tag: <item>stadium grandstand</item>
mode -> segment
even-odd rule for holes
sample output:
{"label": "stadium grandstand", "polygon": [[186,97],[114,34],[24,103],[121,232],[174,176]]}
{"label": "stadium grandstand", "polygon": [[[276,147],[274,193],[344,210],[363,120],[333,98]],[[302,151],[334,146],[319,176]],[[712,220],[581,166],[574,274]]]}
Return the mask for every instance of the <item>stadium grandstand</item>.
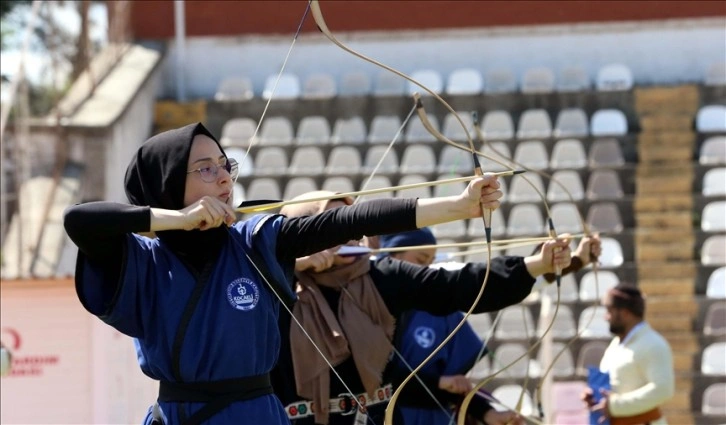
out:
{"label": "stadium grandstand", "polygon": [[[135,150],[154,133],[202,121],[241,165],[234,200],[288,199],[309,190],[355,191],[472,175],[467,132],[477,149],[499,160],[481,159],[484,172],[526,167],[529,173],[503,178],[504,201],[493,217],[493,239],[547,236],[546,220],[551,216],[558,231],[581,234],[589,229],[602,234],[603,252],[597,268],[586,268],[562,280],[559,311],[546,344],[527,352],[551,320],[546,304],[557,298],[552,286],[531,295],[524,303],[504,310],[487,346],[493,354],[478,364],[471,379],[482,380],[505,365],[504,359],[523,358],[487,385],[501,398],[516,401],[525,390],[522,414],[536,416],[536,390],[544,378],[546,424],[581,424],[590,421],[578,395],[586,381],[586,366],[597,363],[611,338],[599,301],[606,290],[621,282],[635,282],[648,297],[647,321],[670,342],[674,356],[676,395],[661,408],[671,425],[726,424],[726,7],[723,2],[699,1],[345,1],[319,2],[330,31],[344,45],[411,77],[417,84],[340,48],[323,35],[306,11],[307,1],[107,1],[113,36],[48,117],[24,117],[16,113],[2,125],[2,342],[15,353],[11,373],[1,378],[1,423],[138,423],[156,397],[156,385],[140,373],[130,340],[87,314],[76,299],[73,280],[77,249],[63,231],[62,216],[67,205],[97,200],[126,202],[123,185],[125,169]],[[439,225],[432,229],[439,243],[474,241],[485,237],[480,220]],[[458,194],[464,186],[448,185],[376,193],[362,198]],[[465,149],[444,144],[425,129],[413,110],[416,91],[434,128]],[[483,337],[488,334],[496,315],[482,314],[468,320]],[[438,252],[461,261],[486,261],[486,253],[457,256],[457,248]],[[515,255],[528,254],[533,246],[507,250]],[[445,107],[431,92],[444,99],[455,113]]]}

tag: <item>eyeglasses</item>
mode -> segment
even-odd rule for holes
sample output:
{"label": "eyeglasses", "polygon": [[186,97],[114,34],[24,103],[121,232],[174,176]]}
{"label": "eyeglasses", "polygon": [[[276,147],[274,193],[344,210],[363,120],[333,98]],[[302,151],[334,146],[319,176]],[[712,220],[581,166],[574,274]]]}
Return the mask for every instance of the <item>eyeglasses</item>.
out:
{"label": "eyeglasses", "polygon": [[188,171],[187,175],[195,172],[199,172],[202,180],[208,183],[212,183],[216,181],[218,177],[219,168],[224,168],[228,172],[233,183],[235,182],[238,176],[238,162],[234,159],[228,157],[223,165],[211,165]]}

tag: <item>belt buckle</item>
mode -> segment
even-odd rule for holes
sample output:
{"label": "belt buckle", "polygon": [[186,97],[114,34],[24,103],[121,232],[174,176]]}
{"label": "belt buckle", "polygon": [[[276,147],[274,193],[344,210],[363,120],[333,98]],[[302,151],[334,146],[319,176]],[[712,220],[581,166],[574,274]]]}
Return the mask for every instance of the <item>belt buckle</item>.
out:
{"label": "belt buckle", "polygon": [[345,416],[353,415],[358,411],[357,407],[358,403],[356,397],[350,394],[346,393],[340,393],[338,396],[339,401],[338,402],[339,406],[338,406],[341,410],[340,415]]}

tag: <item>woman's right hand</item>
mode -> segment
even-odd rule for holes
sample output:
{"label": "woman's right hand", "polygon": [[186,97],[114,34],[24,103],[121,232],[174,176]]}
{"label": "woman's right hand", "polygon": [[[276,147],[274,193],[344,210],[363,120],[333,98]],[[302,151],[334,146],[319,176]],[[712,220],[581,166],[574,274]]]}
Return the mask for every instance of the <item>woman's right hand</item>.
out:
{"label": "woman's right hand", "polygon": [[190,230],[198,229],[202,231],[218,227],[225,223],[228,226],[232,225],[236,219],[235,213],[231,206],[214,197],[205,196],[181,210],[183,217],[183,230]]}

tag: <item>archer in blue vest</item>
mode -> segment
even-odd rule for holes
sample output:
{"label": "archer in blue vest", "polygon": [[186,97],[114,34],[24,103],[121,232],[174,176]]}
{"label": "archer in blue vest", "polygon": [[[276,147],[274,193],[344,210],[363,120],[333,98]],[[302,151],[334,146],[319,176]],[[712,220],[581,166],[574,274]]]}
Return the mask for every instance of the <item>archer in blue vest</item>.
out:
{"label": "archer in blue vest", "polygon": [[125,191],[131,205],[113,202],[91,202],[68,207],[63,218],[66,232],[79,248],[75,280],[78,297],[85,308],[110,326],[133,338],[141,371],[161,383],[158,399],[147,415],[144,424],[289,424],[286,412],[272,390],[269,373],[277,361],[281,343],[278,324],[282,306],[288,310],[296,298],[291,286],[295,259],[360,237],[409,230],[437,223],[481,216],[480,202],[487,208],[497,208],[502,194],[495,176],[487,176],[473,181],[461,195],[447,198],[378,200],[309,217],[287,218],[280,215],[257,215],[245,221],[236,221],[232,195],[238,167],[208,130],[200,123],[157,134],[141,145],[126,170]]}

